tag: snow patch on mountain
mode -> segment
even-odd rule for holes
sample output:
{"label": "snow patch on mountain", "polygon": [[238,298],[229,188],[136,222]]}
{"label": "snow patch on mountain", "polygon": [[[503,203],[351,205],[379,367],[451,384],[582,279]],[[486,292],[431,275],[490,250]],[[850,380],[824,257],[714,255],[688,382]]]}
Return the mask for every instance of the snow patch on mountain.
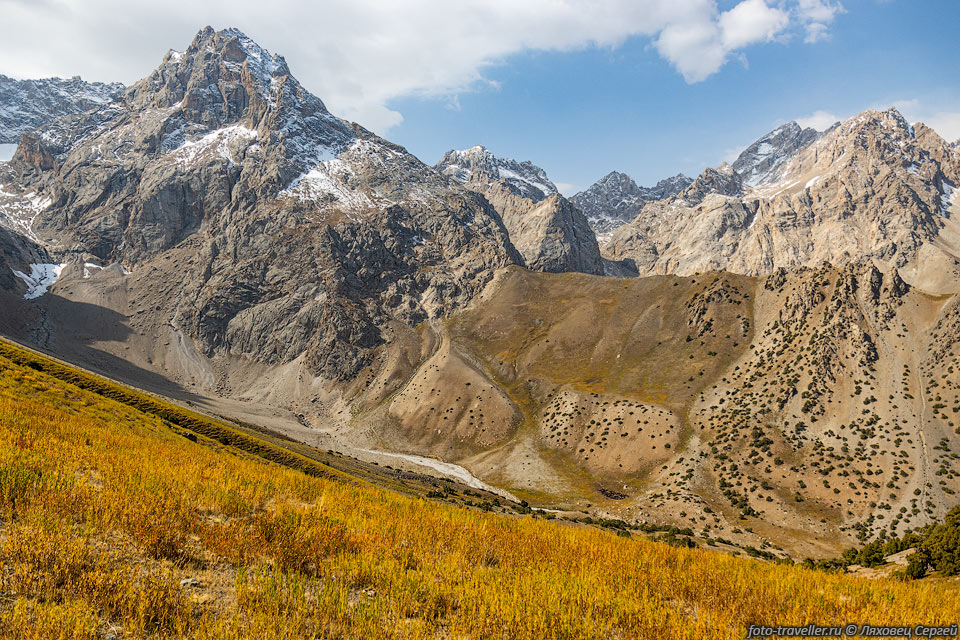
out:
{"label": "snow patch on mountain", "polygon": [[755,187],[776,183],[782,175],[786,162],[801,150],[818,140],[823,134],[812,128],[803,129],[795,122],[789,122],[775,129],[748,146],[733,163],[732,167],[742,177],[744,186]]}
{"label": "snow patch on mountain", "polygon": [[280,197],[294,198],[302,202],[313,202],[319,204],[336,204],[348,210],[357,211],[373,206],[373,200],[367,195],[350,187],[348,183],[351,173],[349,165],[341,160],[336,159],[322,162],[299,178],[289,187],[280,192]]}
{"label": "snow patch on mountain", "polygon": [[492,181],[502,180],[515,194],[537,201],[542,200],[559,192],[556,186],[548,177],[544,170],[528,161],[518,161],[511,159],[498,157],[481,145],[477,145],[468,149],[448,151],[434,167],[464,185],[476,176],[485,176]]}
{"label": "snow patch on mountain", "polygon": [[949,209],[955,204],[957,197],[955,187],[946,181],[942,181],[941,185],[942,189],[941,202],[941,211],[942,215],[947,216],[949,215]]}
{"label": "snow patch on mountain", "polygon": [[231,146],[247,146],[253,141],[257,139],[257,132],[242,125],[233,125],[213,131],[194,141],[185,142],[173,152],[177,162],[183,167],[192,164],[201,156],[213,150],[232,165],[237,164],[231,150]]}
{"label": "snow patch on mountain", "polygon": [[64,116],[78,113],[99,107],[114,100],[124,88],[122,84],[116,83],[108,84],[82,81],[78,76],[70,79],[51,78],[32,80],[17,80],[0,74],[0,144],[17,144],[23,133]]}
{"label": "snow patch on mountain", "polygon": [[7,192],[0,186],[0,225],[8,228],[27,237],[35,242],[41,242],[33,230],[34,223],[38,215],[50,205],[51,201],[49,197],[42,196],[32,191],[25,194]]}
{"label": "snow patch on mountain", "polygon": [[24,281],[28,288],[23,298],[28,300],[37,298],[47,293],[48,289],[58,280],[66,263],[60,264],[33,264],[29,265],[30,271],[29,275],[17,270],[12,269],[14,275]]}

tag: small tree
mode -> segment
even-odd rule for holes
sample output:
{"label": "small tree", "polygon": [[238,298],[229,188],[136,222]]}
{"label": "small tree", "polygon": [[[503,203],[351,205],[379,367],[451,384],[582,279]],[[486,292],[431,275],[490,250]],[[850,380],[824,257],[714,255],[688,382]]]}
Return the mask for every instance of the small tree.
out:
{"label": "small tree", "polygon": [[932,528],[926,538],[923,548],[929,552],[930,562],[935,569],[943,574],[948,576],[960,573],[960,507],[954,507],[947,515],[945,522]]}
{"label": "small tree", "polygon": [[930,563],[930,554],[924,549],[918,549],[915,553],[910,556],[907,566],[904,572],[905,576],[909,579],[920,579],[926,574],[928,566]]}

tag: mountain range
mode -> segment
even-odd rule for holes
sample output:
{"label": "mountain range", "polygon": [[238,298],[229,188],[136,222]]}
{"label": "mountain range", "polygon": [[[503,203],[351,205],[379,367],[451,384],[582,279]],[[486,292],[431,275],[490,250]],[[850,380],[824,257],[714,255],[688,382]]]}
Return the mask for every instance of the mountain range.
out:
{"label": "mountain range", "polygon": [[33,80],[18,80],[0,74],[0,144],[17,144],[24,132],[61,117],[77,114],[112,101],[125,88],[119,83],[86,82],[77,77],[68,79],[52,78]]}
{"label": "mountain range", "polygon": [[617,171],[568,200],[536,165],[496,157],[482,146],[448,153],[433,167],[357,124],[338,119],[292,76],[286,63],[237,30],[207,28],[141,80],[67,116],[50,109],[43,125],[24,124],[13,159],[0,165],[0,331],[78,364],[213,412],[260,424],[337,452],[463,471],[532,504],[676,526],[792,554],[829,555],[847,543],[932,522],[956,504],[960,473],[955,463],[960,402],[960,238],[956,225],[960,151],[923,124],[908,124],[896,110],[864,112],[821,133],[789,122],[749,146],[735,162],[644,188]]}

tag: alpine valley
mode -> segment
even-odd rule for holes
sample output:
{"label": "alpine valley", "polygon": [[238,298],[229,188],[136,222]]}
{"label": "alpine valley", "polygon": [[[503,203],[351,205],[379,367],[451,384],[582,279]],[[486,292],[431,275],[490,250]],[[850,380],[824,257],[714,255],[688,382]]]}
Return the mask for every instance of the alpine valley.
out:
{"label": "alpine valley", "polygon": [[820,132],[788,122],[749,146],[735,162],[642,187],[617,170],[567,199],[540,167],[498,157],[482,146],[448,152],[434,167],[356,124],[339,119],[292,76],[285,61],[238,31],[207,28],[182,52],[171,50],[153,72],[131,86],[46,83],[4,94],[3,114],[29,114],[3,127],[21,134],[13,158],[0,166],[0,332],[26,346],[212,416],[223,416],[362,463],[442,475],[532,507],[644,525],[690,529],[695,537],[797,558],[835,556],[846,547],[941,520],[960,498],[960,198],[960,151],[922,123],[910,124],[895,110],[865,112]]}

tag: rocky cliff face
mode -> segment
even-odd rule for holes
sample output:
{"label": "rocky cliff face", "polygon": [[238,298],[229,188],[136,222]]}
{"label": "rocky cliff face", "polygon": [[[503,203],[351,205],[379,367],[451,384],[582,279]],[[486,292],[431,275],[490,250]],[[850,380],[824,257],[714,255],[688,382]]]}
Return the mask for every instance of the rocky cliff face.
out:
{"label": "rocky cliff face", "polygon": [[634,261],[640,273],[692,273],[718,268],[746,274],[767,274],[780,267],[793,268],[828,262],[836,266],[869,259],[900,270],[916,283],[932,271],[956,269],[955,221],[949,214],[954,202],[953,187],[960,179],[960,157],[927,126],[912,127],[893,109],[881,112],[868,111],[842,123],[784,163],[780,181],[745,191],[735,171],[707,172],[677,197],[646,205],[636,219],[616,232],[604,250],[609,259]]}
{"label": "rocky cliff face", "polygon": [[557,273],[564,272],[579,272],[599,275],[603,274],[603,266],[596,238],[582,212],[563,196],[556,193],[539,202],[515,194],[508,184],[501,181],[490,183],[484,174],[476,174],[466,186],[482,194],[501,215],[512,241],[522,255],[527,267],[534,270]]}
{"label": "rocky cliff face", "polygon": [[114,99],[125,88],[119,83],[86,82],[77,77],[67,79],[53,78],[33,80],[17,80],[0,74],[0,144],[17,144],[23,133],[64,116],[78,113],[98,107]]}
{"label": "rocky cliff face", "polygon": [[480,145],[464,151],[449,151],[435,167],[469,189],[484,196],[502,216],[512,242],[521,253],[528,268],[540,271],[555,272],[573,271],[600,275],[604,272],[596,237],[583,213],[567,199],[560,195],[543,170],[530,163],[498,158]]}
{"label": "rocky cliff face", "polygon": [[601,242],[607,241],[613,231],[635,218],[646,203],[675,195],[688,186],[693,181],[682,174],[661,180],[653,187],[638,186],[634,180],[626,174],[615,171],[603,177],[587,189],[572,196],[570,200],[583,211]]}
{"label": "rocky cliff face", "polygon": [[794,155],[820,138],[822,134],[813,128],[802,128],[795,122],[789,122],[773,130],[750,145],[737,157],[732,166],[741,177],[745,185],[752,187],[777,182],[785,165]]}
{"label": "rocky cliff face", "polygon": [[463,185],[481,175],[486,176],[489,181],[501,181],[512,193],[535,201],[539,201],[558,193],[558,189],[547,176],[544,170],[528,161],[518,161],[507,158],[499,158],[482,146],[478,145],[465,150],[449,150],[434,167]]}
{"label": "rocky cliff face", "polygon": [[484,287],[498,267],[521,262],[496,211],[479,195],[450,185],[448,180],[397,146],[329,114],[322,102],[299,85],[282,58],[268,53],[238,31],[205,28],[184,52],[170,52],[153,73],[98,110],[62,120],[27,134],[10,164],[11,178],[3,188],[24,202],[41,197],[30,228],[66,262],[119,263],[132,273],[128,286],[134,307],[151,306],[152,313],[134,317],[144,331],[167,326],[205,357],[240,356],[261,362],[284,363],[303,356],[309,371],[326,379],[348,380],[370,362],[394,325],[411,326],[464,305]]}

